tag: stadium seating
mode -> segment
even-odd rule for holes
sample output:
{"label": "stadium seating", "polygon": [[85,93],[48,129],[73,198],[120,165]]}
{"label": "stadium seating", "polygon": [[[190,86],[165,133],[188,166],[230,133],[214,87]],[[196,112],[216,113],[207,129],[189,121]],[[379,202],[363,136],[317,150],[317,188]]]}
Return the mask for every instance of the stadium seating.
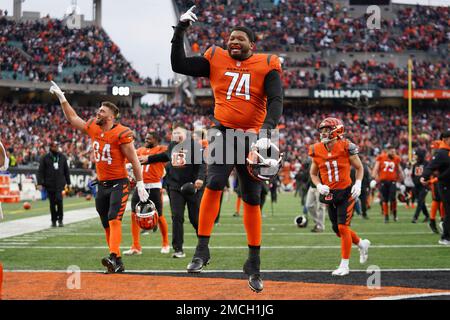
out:
{"label": "stadium seating", "polygon": [[32,22],[18,22],[0,16],[0,64],[1,78],[18,80],[43,81],[54,80],[67,83],[105,84],[120,83],[144,83],[137,73],[123,56],[118,47],[109,37],[103,29],[94,26],[77,29],[67,29],[61,20],[53,19],[43,19]]}

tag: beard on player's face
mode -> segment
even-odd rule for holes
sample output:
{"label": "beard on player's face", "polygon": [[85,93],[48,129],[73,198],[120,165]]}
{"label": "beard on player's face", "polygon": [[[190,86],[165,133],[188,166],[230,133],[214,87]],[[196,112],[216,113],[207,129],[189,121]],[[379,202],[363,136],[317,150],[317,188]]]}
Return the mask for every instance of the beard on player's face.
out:
{"label": "beard on player's face", "polygon": [[229,54],[233,59],[238,60],[244,60],[251,56],[253,44],[250,41],[248,37],[244,32],[238,31],[234,31],[230,36],[227,45],[227,49]]}

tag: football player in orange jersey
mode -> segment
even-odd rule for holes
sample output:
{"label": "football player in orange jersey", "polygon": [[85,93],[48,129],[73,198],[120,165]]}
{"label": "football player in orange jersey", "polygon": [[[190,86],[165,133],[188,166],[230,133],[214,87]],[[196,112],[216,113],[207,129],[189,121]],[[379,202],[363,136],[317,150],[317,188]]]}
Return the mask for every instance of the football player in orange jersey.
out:
{"label": "football player in orange jersey", "polygon": [[[256,37],[251,29],[244,27],[234,27],[229,36],[226,49],[214,46],[210,47],[202,57],[186,57],[183,40],[184,32],[197,18],[193,6],[185,13],[181,15],[179,23],[175,28],[172,40],[171,61],[173,71],[190,76],[209,77],[215,100],[214,116],[217,124],[216,129],[218,137],[223,137],[223,143],[229,151],[234,152],[234,158],[229,161],[218,161],[208,164],[207,184],[200,205],[198,235],[198,243],[192,260],[187,267],[187,271],[191,273],[201,272],[210,259],[209,240],[219,208],[221,195],[231,172],[235,166],[240,179],[243,204],[243,218],[246,231],[249,254],[243,268],[248,277],[248,285],[254,292],[262,292],[263,284],[260,274],[260,251],[262,232],[262,219],[260,206],[261,182],[255,179],[247,169],[245,156],[250,152],[250,142],[226,138],[226,134],[233,130],[252,130],[257,133],[261,133],[261,128],[266,130],[275,129],[282,114],[282,101],[281,64],[279,58],[275,55],[254,53]],[[270,139],[262,138],[258,139],[254,146],[260,150],[271,149]],[[275,161],[270,163],[275,167]]]}
{"label": "football player in orange jersey", "polygon": [[385,219],[385,223],[389,222],[389,201],[390,203],[390,211],[394,218],[394,222],[398,220],[397,215],[396,188],[396,181],[403,181],[403,170],[401,170],[400,165],[401,159],[396,153],[395,147],[391,146],[387,148],[387,153],[384,152],[377,157],[375,165],[373,169],[372,175],[375,180],[380,183],[380,191],[382,208]]}
{"label": "football player in orange jersey", "polygon": [[[311,181],[315,185],[320,194],[320,201],[328,205],[328,211],[333,230],[341,240],[341,253],[342,257],[340,265],[332,274],[334,276],[344,276],[349,274],[349,261],[352,243],[358,246],[360,253],[360,263],[365,263],[368,258],[368,250],[370,245],[370,241],[365,239],[361,240],[354,231],[350,229],[351,220],[353,215],[355,202],[361,193],[361,187],[364,171],[361,161],[358,155],[359,151],[357,146],[348,140],[343,138],[344,132],[344,127],[342,121],[335,118],[326,118],[320,124],[318,128],[321,142],[311,145],[309,149],[309,155],[312,159],[310,171]],[[351,165],[356,169],[355,182],[352,187],[351,172]]]}
{"label": "football player in orange jersey", "polygon": [[96,117],[91,119],[87,122],[80,118],[65,97],[64,93],[53,80],[49,91],[58,97],[65,116],[72,126],[89,135],[92,141],[92,147],[96,164],[96,169],[98,180],[98,191],[95,200],[96,209],[99,214],[102,224],[105,230],[106,238],[110,253],[109,257],[102,258],[102,263],[109,273],[123,272],[125,269],[121,258],[120,245],[122,238],[122,227],[121,223],[129,195],[129,186],[128,173],[125,166],[127,158],[132,165],[134,174],[136,178],[136,185],[140,200],[144,202],[148,200],[149,196],[144,185],[141,166],[139,162],[133,142],[134,138],[133,132],[128,128],[118,123],[119,109],[112,102],[103,102],[96,113]]}
{"label": "football player in orange jersey", "polygon": [[[161,161],[150,164],[143,165],[143,177],[146,189],[149,194],[149,198],[155,205],[159,216],[158,223],[162,238],[162,244],[161,253],[166,254],[170,253],[170,248],[168,238],[168,225],[163,212],[162,189],[162,183],[161,181],[165,173],[165,166],[166,162]],[[139,201],[139,196],[136,189],[132,196],[131,205],[132,210],[131,217],[131,227],[133,243],[131,249],[124,252],[125,255],[141,255],[142,253],[140,242],[140,229],[136,219],[136,215],[135,208]],[[148,158],[148,156],[167,151],[167,147],[159,145],[161,139],[156,132],[147,132],[145,139],[145,146],[137,149],[137,153],[138,157],[143,157]]]}

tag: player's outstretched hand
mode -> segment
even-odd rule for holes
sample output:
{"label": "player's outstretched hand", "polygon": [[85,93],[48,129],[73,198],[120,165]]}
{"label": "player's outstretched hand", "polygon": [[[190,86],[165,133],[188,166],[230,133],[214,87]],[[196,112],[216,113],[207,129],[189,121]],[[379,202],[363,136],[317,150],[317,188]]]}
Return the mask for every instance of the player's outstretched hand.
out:
{"label": "player's outstretched hand", "polygon": [[61,103],[65,101],[67,101],[64,95],[64,93],[57,84],[53,81],[51,81],[52,85],[49,90],[50,92],[51,93],[56,95],[60,101]]}
{"label": "player's outstretched hand", "polygon": [[188,11],[184,13],[180,16],[180,22],[187,23],[191,24],[197,21],[198,21],[198,19],[195,13],[193,12],[196,7],[194,4]]}

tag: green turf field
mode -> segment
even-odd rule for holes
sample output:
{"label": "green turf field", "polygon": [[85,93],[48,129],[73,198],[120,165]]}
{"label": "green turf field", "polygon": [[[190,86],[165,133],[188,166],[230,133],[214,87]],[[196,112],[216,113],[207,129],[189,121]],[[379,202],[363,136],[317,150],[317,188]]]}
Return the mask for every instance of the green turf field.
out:
{"label": "green turf field", "polygon": [[[108,254],[100,221],[96,218],[81,222],[67,225],[63,228],[56,228],[0,240],[0,260],[8,270],[65,270],[68,266],[77,265],[83,270],[104,270],[99,260]],[[370,220],[364,220],[357,216],[353,218],[352,227],[361,237],[370,239],[372,243],[367,266],[360,266],[358,250],[353,248],[350,266],[353,269],[364,269],[370,265],[376,265],[383,269],[449,268],[450,248],[438,245],[439,236],[430,232],[426,223],[411,224],[412,209],[407,210],[399,204],[399,222],[384,223],[377,203],[369,212]],[[334,269],[340,262],[340,241],[332,232],[328,220],[324,234],[311,234],[312,223],[305,229],[298,229],[292,221],[300,211],[300,200],[291,194],[281,194],[272,214],[269,201],[264,209],[262,256],[262,270]],[[224,204],[219,226],[215,226],[211,241],[211,263],[208,270],[241,270],[247,254],[245,232],[241,218],[232,217],[234,210],[235,199],[234,195]],[[188,221],[186,212],[185,231],[185,259],[175,259],[168,255],[160,254],[161,237],[159,231],[142,237],[143,255],[123,258],[127,270],[184,270],[194,251],[196,237],[193,229]],[[48,214],[47,202],[34,202],[32,210],[26,211],[19,209],[20,205],[3,205],[7,221],[42,214]],[[130,216],[128,212],[124,219],[122,248],[126,250],[131,245]],[[95,205],[85,199],[65,199],[66,211]],[[170,217],[169,206],[165,204],[165,214]],[[167,219],[169,223],[169,240],[171,240],[171,221]]]}

